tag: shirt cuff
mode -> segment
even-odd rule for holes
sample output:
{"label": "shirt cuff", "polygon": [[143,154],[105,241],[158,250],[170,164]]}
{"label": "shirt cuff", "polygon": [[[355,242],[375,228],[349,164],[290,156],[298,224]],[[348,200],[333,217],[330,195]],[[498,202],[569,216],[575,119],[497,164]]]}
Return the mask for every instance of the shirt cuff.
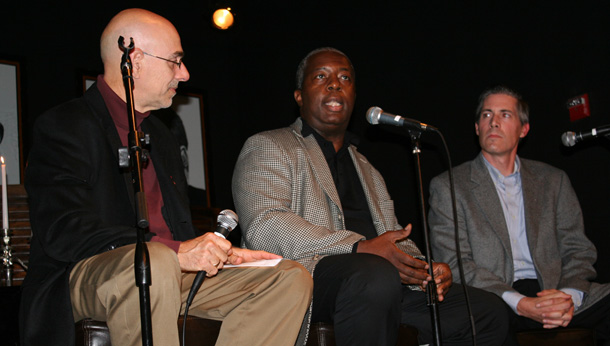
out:
{"label": "shirt cuff", "polygon": [[584,292],[575,289],[569,288],[562,288],[559,290],[567,294],[571,295],[573,301],[574,307],[574,311],[576,311],[581,307],[583,300],[584,296]]}
{"label": "shirt cuff", "polygon": [[520,300],[525,297],[523,294],[513,291],[507,291],[502,294],[502,298],[517,315],[520,315],[517,311],[517,306]]}

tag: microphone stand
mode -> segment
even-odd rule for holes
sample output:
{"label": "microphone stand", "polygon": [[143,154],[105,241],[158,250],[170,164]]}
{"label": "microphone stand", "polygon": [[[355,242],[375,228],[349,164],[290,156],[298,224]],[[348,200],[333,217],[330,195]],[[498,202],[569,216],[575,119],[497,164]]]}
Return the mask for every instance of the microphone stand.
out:
{"label": "microphone stand", "polygon": [[139,287],[142,346],[153,346],[150,295],[149,287],[151,282],[150,260],[144,234],[149,225],[145,193],[142,180],[142,170],[143,162],[147,162],[148,152],[139,145],[146,144],[149,138],[137,130],[133,97],[133,86],[132,65],[129,53],[134,47],[134,41],[131,37],[129,46],[124,46],[124,38],[120,36],[118,42],[120,48],[124,51],[121,62],[121,68],[125,90],[129,126],[128,141],[128,148],[119,148],[119,166],[125,168],[131,168],[135,202],[137,237],[134,260],[136,286]]}
{"label": "microphone stand", "polygon": [[425,243],[425,253],[429,267],[428,272],[432,280],[427,285],[426,294],[427,292],[427,303],[430,308],[433,331],[433,337],[434,345],[438,346],[442,345],[441,339],[440,318],[438,304],[437,288],[434,277],[431,253],[431,248],[428,231],[427,220],[425,209],[425,205],[421,172],[421,166],[420,155],[421,151],[420,146],[420,141],[421,131],[413,130],[408,130],[411,140],[413,148],[413,152],[415,159],[417,172],[418,190],[420,198],[420,208],[421,212]]}

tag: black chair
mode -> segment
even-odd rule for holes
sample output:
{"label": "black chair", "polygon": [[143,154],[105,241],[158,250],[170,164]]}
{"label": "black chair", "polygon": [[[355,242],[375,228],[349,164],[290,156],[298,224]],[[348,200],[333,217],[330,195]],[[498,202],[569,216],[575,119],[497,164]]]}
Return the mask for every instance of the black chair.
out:
{"label": "black chair", "polygon": [[[323,323],[313,323],[310,328],[310,332],[308,338],[306,346],[336,346],[334,334],[334,329],[332,325]],[[397,346],[418,346],[418,330],[414,327],[400,324]]]}
{"label": "black chair", "polygon": [[[215,344],[220,330],[221,321],[212,320],[189,316],[187,319],[187,334],[185,338],[188,346],[209,346]],[[76,323],[76,346],[111,346],[109,332],[108,328],[105,322],[97,321],[89,319],[85,319]],[[320,323],[315,323],[311,325],[307,346],[335,346],[334,329],[332,325]],[[399,336],[397,346],[418,346],[417,338],[418,332],[416,328],[404,325],[400,325]],[[182,315],[178,321],[180,337],[182,337]]]}
{"label": "black chair", "polygon": [[[188,315],[187,320],[185,340],[188,346],[205,346],[214,345],[217,340],[221,325],[221,321],[200,318]],[[75,324],[76,331],[75,336],[75,346],[111,346],[109,331],[107,324],[101,321],[97,321],[90,319],[84,319]],[[182,342],[182,333],[183,315],[177,320],[177,326],[179,330],[180,339]]]}
{"label": "black chair", "polygon": [[517,340],[520,346],[593,346],[597,345],[596,338],[596,334],[594,329],[582,328],[557,328],[553,329],[538,329],[529,331],[517,332]]}

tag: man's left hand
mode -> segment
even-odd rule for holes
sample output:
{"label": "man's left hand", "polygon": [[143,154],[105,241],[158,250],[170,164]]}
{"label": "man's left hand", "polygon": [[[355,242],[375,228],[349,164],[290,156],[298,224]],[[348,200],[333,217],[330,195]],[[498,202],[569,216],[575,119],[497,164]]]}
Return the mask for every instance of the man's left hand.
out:
{"label": "man's left hand", "polygon": [[[438,301],[444,301],[444,296],[449,290],[452,284],[452,274],[449,265],[445,263],[434,262],[433,265],[433,272],[437,290]],[[427,284],[425,281],[422,287],[425,291]]]}

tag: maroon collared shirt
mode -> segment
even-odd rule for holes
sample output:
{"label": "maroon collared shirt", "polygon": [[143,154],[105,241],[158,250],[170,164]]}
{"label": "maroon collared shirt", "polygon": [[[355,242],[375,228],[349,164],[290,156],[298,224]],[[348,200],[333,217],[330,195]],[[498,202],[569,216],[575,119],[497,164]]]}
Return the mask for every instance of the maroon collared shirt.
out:
{"label": "maroon collared shirt", "polygon": [[[170,230],[162,215],[163,200],[153,161],[150,155],[147,164],[143,167],[142,180],[144,187],[147,205],[149,221],[149,231],[156,234],[152,237],[151,241],[161,242],[171,248],[177,253],[181,242],[174,240]],[[103,75],[97,76],[97,86],[103,98],[116,127],[123,146],[127,146],[129,127],[126,102],[121,99],[107,84],[103,79]],[[139,131],[143,120],[149,116],[151,112],[141,113],[136,111],[136,124]]]}

